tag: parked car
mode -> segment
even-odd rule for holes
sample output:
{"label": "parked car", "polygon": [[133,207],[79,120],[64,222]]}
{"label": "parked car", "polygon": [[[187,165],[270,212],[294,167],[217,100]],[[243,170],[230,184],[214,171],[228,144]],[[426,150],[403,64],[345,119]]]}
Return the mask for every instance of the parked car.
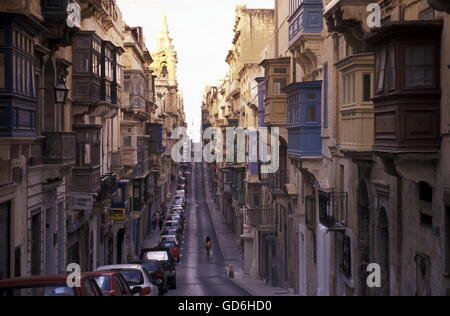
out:
{"label": "parked car", "polygon": [[184,230],[184,227],[185,221],[183,217],[179,215],[174,215],[172,214],[168,216],[167,220],[170,221],[175,221],[179,222],[179,225],[180,223],[182,229]]}
{"label": "parked car", "polygon": [[159,291],[159,295],[163,295],[168,292],[168,283],[167,276],[165,271],[164,266],[160,261],[154,260],[141,260],[133,262],[133,264],[139,264],[145,267],[150,274],[151,277],[153,281],[157,286]]}
{"label": "parked car", "polygon": [[120,272],[105,271],[101,271],[97,272],[86,273],[85,275],[94,277],[99,287],[102,292],[103,296],[132,296],[131,290],[125,279]]}
{"label": "parked car", "polygon": [[181,223],[177,221],[169,220],[164,222],[164,229],[176,229],[181,233],[183,229]]}
{"label": "parked car", "polygon": [[46,296],[103,296],[94,276],[82,274],[80,282],[81,287],[69,287],[67,283],[68,275],[42,276],[24,277],[5,280],[0,281],[0,297],[17,296],[39,296],[37,297]]}
{"label": "parked car", "polygon": [[182,237],[180,233],[179,233],[177,229],[168,229],[164,230],[161,234],[161,236],[174,236],[179,240],[181,240],[181,236]]}
{"label": "parked car", "polygon": [[179,211],[183,213],[184,213],[184,209],[182,205],[175,204],[171,206],[171,211]]}
{"label": "parked car", "polygon": [[183,207],[185,207],[186,203],[185,199],[182,197],[175,197],[173,204],[174,205],[179,205]]}
{"label": "parked car", "polygon": [[187,186],[187,184],[185,183],[178,183],[177,185],[177,189],[180,190],[185,190]]}
{"label": "parked car", "polygon": [[170,235],[161,235],[160,239],[160,243],[173,242],[179,247],[180,246],[180,242],[178,238],[176,236]]}
{"label": "parked car", "polygon": [[149,273],[142,265],[134,264],[124,264],[122,265],[112,265],[99,267],[96,271],[109,271],[120,272],[124,278],[131,289],[131,293],[134,295],[143,296],[157,296],[159,291],[156,285],[152,283],[151,277]]}
{"label": "parked car", "polygon": [[176,271],[175,260],[172,255],[170,250],[166,248],[149,248],[147,249],[142,249],[140,259],[143,260],[155,260],[161,262],[163,266],[166,273],[169,289],[177,289],[177,275]]}
{"label": "parked car", "polygon": [[159,243],[158,248],[165,248],[169,249],[174,259],[178,262],[180,262],[181,258],[181,253],[179,245],[174,241],[165,241]]}

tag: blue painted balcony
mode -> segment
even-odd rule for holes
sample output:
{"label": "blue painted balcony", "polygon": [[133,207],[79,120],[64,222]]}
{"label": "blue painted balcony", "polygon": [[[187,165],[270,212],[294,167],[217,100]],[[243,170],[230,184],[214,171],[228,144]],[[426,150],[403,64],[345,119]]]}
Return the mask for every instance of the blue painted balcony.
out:
{"label": "blue painted balcony", "polygon": [[318,157],[322,156],[322,139],[321,134],[322,116],[321,118],[322,81],[313,81],[309,82],[293,83],[282,90],[288,94],[288,132],[289,136],[288,147],[288,155],[299,158],[306,157]]}
{"label": "blue painted balcony", "polygon": [[290,16],[288,20],[289,24],[289,41],[292,42],[296,41],[299,36],[304,33],[310,34],[314,34],[321,33],[323,28],[323,7],[322,0],[298,0],[294,1],[290,1]]}

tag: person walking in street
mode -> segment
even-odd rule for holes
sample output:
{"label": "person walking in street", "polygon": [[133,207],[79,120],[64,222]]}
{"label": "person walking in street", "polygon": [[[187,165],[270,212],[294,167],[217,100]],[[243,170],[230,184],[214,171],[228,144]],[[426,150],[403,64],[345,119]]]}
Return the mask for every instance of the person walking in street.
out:
{"label": "person walking in street", "polygon": [[152,222],[153,231],[156,231],[158,225],[159,211],[158,213],[153,215]]}
{"label": "person walking in street", "polygon": [[204,244],[206,252],[207,257],[209,258],[211,253],[212,245],[212,241],[210,237],[208,236],[205,241],[205,244]]}
{"label": "person walking in street", "polygon": [[159,216],[159,229],[161,232],[163,228],[164,218],[161,213]]}

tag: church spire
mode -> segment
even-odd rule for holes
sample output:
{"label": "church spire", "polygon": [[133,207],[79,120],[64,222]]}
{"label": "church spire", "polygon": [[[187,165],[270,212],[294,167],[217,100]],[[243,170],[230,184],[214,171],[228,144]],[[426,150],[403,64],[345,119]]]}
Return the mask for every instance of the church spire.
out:
{"label": "church spire", "polygon": [[167,50],[174,50],[174,48],[172,44],[172,38],[170,38],[167,16],[164,15],[163,18],[162,23],[162,27],[159,38],[158,37],[157,49],[158,51]]}

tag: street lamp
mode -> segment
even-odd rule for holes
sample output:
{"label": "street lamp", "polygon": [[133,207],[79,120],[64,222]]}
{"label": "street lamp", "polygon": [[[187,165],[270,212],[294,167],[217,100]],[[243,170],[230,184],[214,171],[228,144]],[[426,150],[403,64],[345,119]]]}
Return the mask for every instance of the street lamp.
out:
{"label": "street lamp", "polygon": [[69,91],[67,84],[63,76],[61,78],[58,84],[56,85],[55,90],[55,99],[57,104],[65,105]]}

